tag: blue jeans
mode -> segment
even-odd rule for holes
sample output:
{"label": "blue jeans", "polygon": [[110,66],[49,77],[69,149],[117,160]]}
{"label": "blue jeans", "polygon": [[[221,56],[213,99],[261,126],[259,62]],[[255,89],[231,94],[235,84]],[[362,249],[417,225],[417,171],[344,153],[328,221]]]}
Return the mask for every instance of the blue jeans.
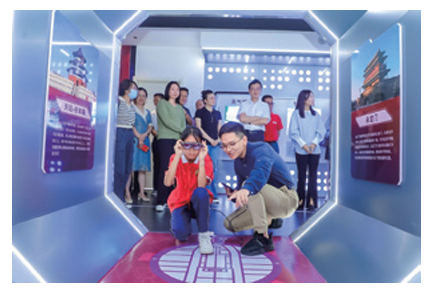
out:
{"label": "blue jeans", "polygon": [[268,144],[273,147],[273,148],[278,154],[280,153],[278,143],[277,141],[270,141],[272,142],[267,141]]}
{"label": "blue jeans", "polygon": [[114,163],[114,192],[118,197],[124,201],[124,197],[126,184],[129,177],[132,171],[133,150],[134,142],[134,135],[132,129],[122,128],[117,128],[116,133],[116,143]]}
{"label": "blue jeans", "polygon": [[175,238],[181,241],[186,241],[192,232],[191,218],[195,218],[197,220],[198,232],[207,232],[209,228],[209,222],[210,208],[209,210],[210,199],[208,191],[205,188],[199,187],[194,190],[191,199],[190,204],[182,206],[173,210],[171,217],[171,229],[173,234]]}
{"label": "blue jeans", "polygon": [[217,179],[218,164],[220,148],[219,145],[215,146],[208,145],[208,153],[210,157],[212,160],[214,177],[210,185],[206,186],[213,194],[214,198],[218,198],[217,189],[217,183],[218,177]]}

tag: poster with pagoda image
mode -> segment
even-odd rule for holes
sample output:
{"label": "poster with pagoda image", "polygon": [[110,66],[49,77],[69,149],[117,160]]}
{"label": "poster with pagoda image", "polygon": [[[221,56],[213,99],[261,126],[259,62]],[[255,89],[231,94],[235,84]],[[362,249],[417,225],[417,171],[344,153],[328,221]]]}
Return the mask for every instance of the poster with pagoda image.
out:
{"label": "poster with pagoda image", "polygon": [[48,70],[45,104],[44,131],[41,167],[43,172],[49,174],[92,169],[94,164],[95,129],[96,125],[97,95],[100,51],[80,33],[80,30],[58,9],[54,14],[52,33],[50,43]]}
{"label": "poster with pagoda image", "polygon": [[352,60],[351,125],[351,174],[353,178],[396,185],[400,185],[402,178],[402,121],[401,60],[401,25],[396,24],[377,38],[366,42],[353,53]]}
{"label": "poster with pagoda image", "polygon": [[94,162],[94,145],[95,135],[97,71],[96,65],[99,53],[97,49],[91,46],[82,46],[62,44],[52,46],[50,69],[48,80],[48,90],[46,104],[43,159],[42,166],[43,173],[53,173],[92,169]]}

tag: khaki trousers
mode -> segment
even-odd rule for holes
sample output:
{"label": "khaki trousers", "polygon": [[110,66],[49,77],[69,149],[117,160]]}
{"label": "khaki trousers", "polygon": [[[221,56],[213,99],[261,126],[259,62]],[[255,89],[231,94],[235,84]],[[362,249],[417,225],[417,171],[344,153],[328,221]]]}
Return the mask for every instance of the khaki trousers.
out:
{"label": "khaki trousers", "polygon": [[291,216],[297,209],[299,200],[296,190],[291,189],[291,190],[284,186],[278,189],[268,184],[266,184],[257,194],[249,196],[247,205],[236,210],[225,219],[224,224],[225,228],[231,231],[235,232],[249,229],[253,229],[260,234],[267,232],[268,226],[273,218],[285,218]]}

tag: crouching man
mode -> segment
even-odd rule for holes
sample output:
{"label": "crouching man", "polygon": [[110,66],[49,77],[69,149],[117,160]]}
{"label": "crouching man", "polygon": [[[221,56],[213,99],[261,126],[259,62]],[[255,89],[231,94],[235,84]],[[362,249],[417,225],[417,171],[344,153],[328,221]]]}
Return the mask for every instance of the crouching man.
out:
{"label": "crouching man", "polygon": [[[280,225],[281,219],[291,216],[297,208],[299,199],[286,164],[271,146],[263,142],[249,142],[242,125],[234,122],[228,122],[221,127],[219,134],[221,141],[221,147],[230,158],[234,160],[234,167],[237,178],[237,190],[225,189],[230,200],[234,201],[237,209],[225,219],[224,226],[229,230],[235,232],[250,229],[254,230],[253,238],[241,248],[241,253],[245,255],[257,255],[274,250],[272,234],[268,232],[269,225]],[[279,224],[274,223],[279,220]]]}

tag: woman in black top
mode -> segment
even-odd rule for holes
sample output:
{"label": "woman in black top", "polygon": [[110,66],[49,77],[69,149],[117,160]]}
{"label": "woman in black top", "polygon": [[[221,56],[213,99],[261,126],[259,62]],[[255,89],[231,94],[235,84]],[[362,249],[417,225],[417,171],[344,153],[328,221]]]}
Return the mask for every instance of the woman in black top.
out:
{"label": "woman in black top", "polygon": [[201,131],[205,140],[207,141],[208,151],[213,163],[214,173],[214,179],[207,188],[214,194],[214,198],[217,203],[217,172],[219,153],[220,150],[219,145],[220,141],[218,135],[219,130],[222,124],[222,120],[221,113],[213,108],[216,103],[216,99],[213,91],[209,90],[205,90],[201,93],[205,107],[201,109],[196,111],[195,116],[195,124]]}

